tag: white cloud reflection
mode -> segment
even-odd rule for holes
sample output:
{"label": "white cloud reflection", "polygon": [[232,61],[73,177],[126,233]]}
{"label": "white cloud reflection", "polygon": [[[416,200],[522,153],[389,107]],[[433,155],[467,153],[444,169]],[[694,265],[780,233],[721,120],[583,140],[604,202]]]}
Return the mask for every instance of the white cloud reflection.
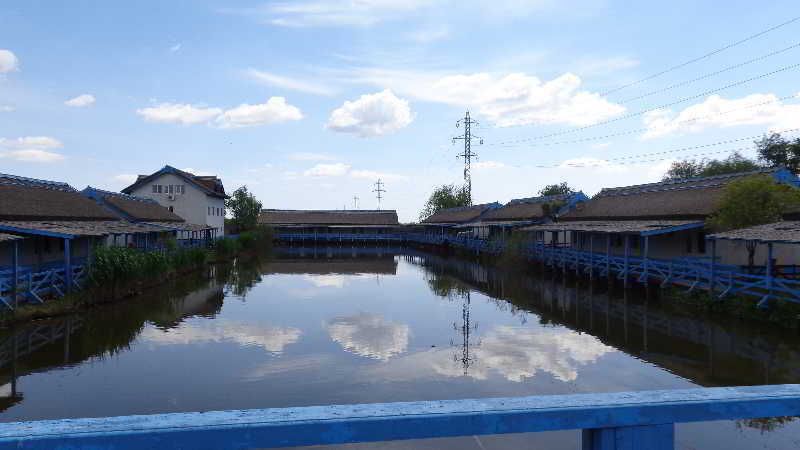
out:
{"label": "white cloud reflection", "polygon": [[[471,348],[472,364],[468,370],[467,376],[480,380],[485,380],[493,374],[499,375],[510,381],[520,382],[539,373],[546,373],[563,382],[569,382],[577,379],[580,367],[592,363],[605,354],[614,351],[613,347],[606,346],[592,336],[564,329],[552,328],[529,328],[506,326],[498,326],[481,337],[475,337],[475,346]],[[464,369],[460,360],[453,358],[454,351],[459,351],[458,347],[434,349],[399,358],[384,366],[372,368],[379,373],[375,376],[384,376],[394,379],[398,377],[427,377],[433,374],[451,377],[464,376]]]}
{"label": "white cloud reflection", "polygon": [[195,323],[183,323],[179,327],[163,330],[153,327],[146,327],[138,339],[148,343],[167,345],[184,345],[205,342],[233,342],[245,347],[256,346],[273,353],[281,353],[285,346],[297,342],[302,334],[302,330],[291,327],[282,327],[269,325],[253,324],[238,321],[224,320],[218,320]]}
{"label": "white cloud reflection", "polygon": [[324,325],[332,339],[340,344],[346,351],[370,358],[381,360],[387,360],[394,356],[407,351],[410,331],[408,325],[387,321],[382,316],[366,313],[360,313],[352,316],[334,318],[328,321]]}

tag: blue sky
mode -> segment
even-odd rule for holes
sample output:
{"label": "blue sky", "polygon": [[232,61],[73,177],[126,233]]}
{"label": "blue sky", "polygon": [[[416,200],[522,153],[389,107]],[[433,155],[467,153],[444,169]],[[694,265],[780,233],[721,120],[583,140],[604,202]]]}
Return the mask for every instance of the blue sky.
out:
{"label": "blue sky", "polygon": [[[376,208],[372,185],[378,176],[387,183],[383,207],[397,209],[402,220],[414,220],[434,186],[462,181],[462,164],[450,139],[462,131],[454,123],[468,109],[481,124],[473,131],[485,139],[473,170],[473,196],[476,202],[501,201],[534,195],[544,184],[565,181],[591,195],[602,188],[658,180],[672,159],[711,152],[710,157],[723,157],[735,148],[751,154],[749,139],[690,151],[681,148],[758,135],[767,131],[800,128],[800,108],[797,96],[800,69],[792,68],[707,95],[698,95],[800,62],[800,20],[660,76],[605,95],[615,89],[800,16],[797,2],[708,1],[642,2],[528,0],[465,1],[435,0],[300,0],[291,2],[181,1],[162,2],[6,1],[0,7],[0,172],[65,181],[80,189],[87,185],[118,191],[138,173],[150,173],[165,165],[221,176],[229,192],[245,183],[270,208],[352,208],[355,194],[362,208]],[[775,52],[779,53],[690,83],[686,82]]]}

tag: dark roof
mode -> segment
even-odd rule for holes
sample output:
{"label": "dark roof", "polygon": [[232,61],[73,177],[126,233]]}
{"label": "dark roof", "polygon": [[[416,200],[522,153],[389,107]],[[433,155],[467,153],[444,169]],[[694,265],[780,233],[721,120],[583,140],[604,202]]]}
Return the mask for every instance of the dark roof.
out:
{"label": "dark roof", "polygon": [[7,175],[0,175],[0,220],[101,220],[116,219],[117,217],[91,200],[83,196],[68,184],[43,180],[38,180]]}
{"label": "dark roof", "polygon": [[593,221],[559,222],[547,224],[542,224],[521,228],[520,231],[548,231],[555,232],[568,231],[610,233],[648,234],[675,229],[700,228],[704,226],[704,222],[700,221],[684,220],[612,220],[608,221]]}
{"label": "dark roof", "polygon": [[709,237],[716,239],[757,241],[764,242],[791,243],[800,243],[800,221],[782,221],[779,222],[713,234]]}
{"label": "dark roof", "polygon": [[504,206],[489,211],[481,217],[481,222],[496,221],[523,220],[526,219],[542,219],[545,215],[543,205],[553,202],[567,202],[574,194],[562,194],[558,195],[526,198],[512,200]]}
{"label": "dark roof", "polygon": [[395,210],[286,210],[266,209],[261,211],[258,223],[270,225],[398,225],[398,217]]}
{"label": "dark roof", "polygon": [[126,194],[131,194],[141,186],[146,184],[160,176],[166,174],[173,174],[182,178],[195,186],[208,195],[223,198],[227,198],[222,182],[217,176],[198,176],[185,171],[180,170],[166,164],[162,169],[150,175],[139,175],[134,183],[121,191]]}
{"label": "dark roof", "polygon": [[573,210],[561,217],[560,221],[603,219],[621,220],[632,219],[703,219],[712,214],[723,196],[725,186],[733,181],[749,176],[761,174],[770,175],[778,179],[783,176],[782,167],[755,171],[646,184],[614,188],[604,188],[591,201],[580,204]]}
{"label": "dark roof", "polygon": [[501,205],[497,202],[470,206],[443,209],[435,213],[422,221],[422,223],[433,224],[455,224],[469,222],[477,219],[489,211],[500,207]]}
{"label": "dark roof", "polygon": [[182,218],[159,204],[153,199],[144,198],[87,187],[81,192],[87,196],[94,199],[99,203],[118,215],[122,218],[139,222],[184,222]]}
{"label": "dark roof", "polygon": [[100,220],[96,221],[78,220],[35,220],[31,221],[17,220],[0,220],[0,230],[19,234],[48,235],[55,237],[102,236],[114,234],[131,234],[153,232],[165,232],[164,227],[140,223],[132,223],[122,220]]}

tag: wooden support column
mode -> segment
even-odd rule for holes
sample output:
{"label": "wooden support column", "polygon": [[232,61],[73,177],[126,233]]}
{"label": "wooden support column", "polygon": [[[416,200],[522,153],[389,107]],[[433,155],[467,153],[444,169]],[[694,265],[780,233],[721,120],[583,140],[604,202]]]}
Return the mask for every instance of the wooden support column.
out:
{"label": "wooden support column", "polygon": [[642,278],[645,285],[647,285],[649,281],[649,260],[648,262],[649,254],[649,236],[644,236],[644,246],[643,250],[644,270],[643,276]]}
{"label": "wooden support column", "polygon": [[65,273],[64,277],[65,287],[65,293],[71,292],[72,288],[72,274],[71,251],[71,240],[66,238],[64,240],[64,265]]}
{"label": "wooden support column", "polygon": [[629,266],[629,251],[630,247],[629,243],[629,235],[626,234],[624,244],[624,275],[623,284],[626,289],[628,286],[628,280],[629,272],[628,274]]}
{"label": "wooden support column", "polygon": [[710,239],[711,247],[711,265],[710,288],[710,293],[713,298],[713,294],[714,296],[716,285],[716,239]]}
{"label": "wooden support column", "polygon": [[662,425],[639,426],[593,429],[585,429],[582,433],[582,450],[619,450],[636,448],[658,450],[673,450],[675,445],[674,436],[674,424],[660,424]]}
{"label": "wooden support column", "polygon": [[14,309],[16,309],[18,305],[18,289],[19,267],[19,240],[15,239],[12,243],[12,280],[11,285],[12,293],[12,297]]}

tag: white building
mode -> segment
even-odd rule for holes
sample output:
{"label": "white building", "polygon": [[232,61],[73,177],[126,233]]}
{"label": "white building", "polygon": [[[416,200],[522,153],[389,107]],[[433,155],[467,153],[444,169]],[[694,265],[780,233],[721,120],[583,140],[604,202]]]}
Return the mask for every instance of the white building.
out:
{"label": "white building", "polygon": [[215,176],[198,176],[167,165],[158,171],[150,175],[140,175],[135,183],[121,191],[126,194],[153,199],[188,222],[194,224],[203,224],[214,227],[216,234],[220,237],[224,235],[225,206],[224,201],[227,197],[221,180]]}

